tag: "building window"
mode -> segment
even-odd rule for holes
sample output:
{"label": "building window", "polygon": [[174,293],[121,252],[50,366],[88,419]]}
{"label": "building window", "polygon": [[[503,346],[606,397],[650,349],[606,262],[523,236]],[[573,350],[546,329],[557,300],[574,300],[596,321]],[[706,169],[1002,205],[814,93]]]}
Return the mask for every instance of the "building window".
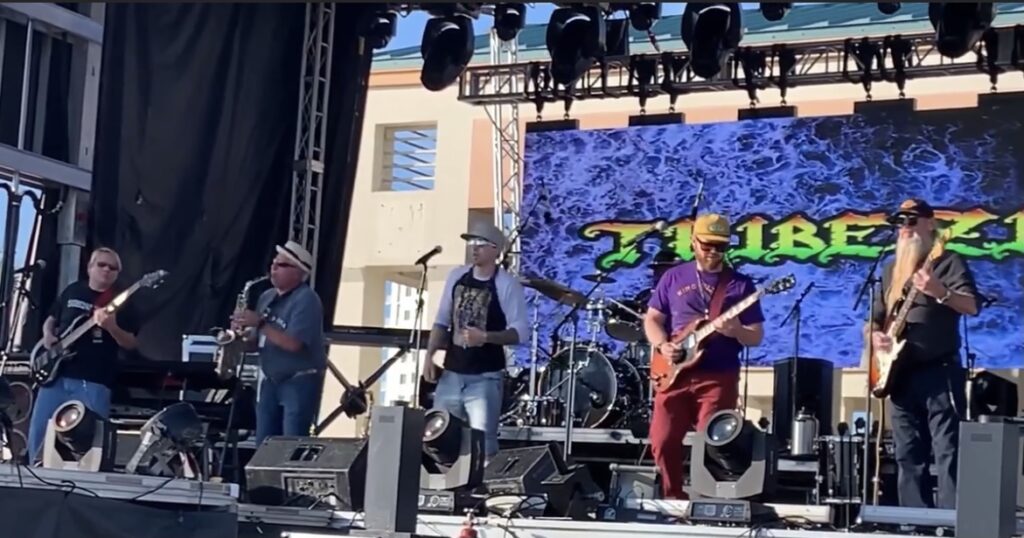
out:
{"label": "building window", "polygon": [[410,313],[407,309],[403,314],[403,319],[406,321],[410,320]]}
{"label": "building window", "polygon": [[409,191],[430,190],[434,189],[437,131],[435,126],[402,126],[384,128],[383,153],[380,190],[389,191]]}
{"label": "building window", "polygon": [[399,383],[400,385],[404,385],[406,382],[406,374],[401,374],[399,378]]}

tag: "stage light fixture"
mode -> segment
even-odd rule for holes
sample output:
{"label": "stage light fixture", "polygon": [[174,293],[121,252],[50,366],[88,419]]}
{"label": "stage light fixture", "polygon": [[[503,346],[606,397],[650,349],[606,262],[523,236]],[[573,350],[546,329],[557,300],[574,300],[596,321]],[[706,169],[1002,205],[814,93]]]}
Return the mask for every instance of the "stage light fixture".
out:
{"label": "stage light fixture", "polygon": [[391,10],[369,14],[364,23],[363,34],[368,44],[372,49],[377,50],[385,48],[396,35],[397,21],[397,13]]}
{"label": "stage light fixture", "polygon": [[892,15],[898,12],[901,7],[901,3],[897,2],[878,2],[877,6],[880,12],[886,15]]}
{"label": "stage light fixture", "polygon": [[703,430],[695,435],[693,441],[693,454],[691,458],[691,493],[702,497],[724,499],[750,499],[764,494],[769,487],[775,464],[775,449],[773,439],[735,410],[722,410],[711,416]]}
{"label": "stage light fixture", "polygon": [[546,45],[551,57],[551,74],[554,82],[563,86],[569,86],[593,66],[596,61],[605,54],[605,17],[599,6],[582,6],[561,7],[553,11],[546,30]]}
{"label": "stage light fixture", "polygon": [[499,39],[503,41],[510,41],[516,38],[519,32],[525,27],[527,8],[526,3],[500,3],[495,6],[494,19],[494,28]]}
{"label": "stage light fixture", "polygon": [[475,51],[475,39],[472,20],[479,16],[479,4],[469,4],[461,3],[441,5],[427,9],[433,16],[426,24],[421,43],[421,55],[423,62],[421,81],[425,88],[431,91],[440,91],[454,83],[469,64]]}
{"label": "stage light fixture", "polygon": [[1014,417],[1018,416],[1018,393],[1016,383],[987,371],[982,371],[973,376],[971,380],[970,416],[974,420],[984,415],[991,416]]}
{"label": "stage light fixture", "polygon": [[100,416],[88,408],[82,401],[73,400],[63,404],[56,409],[48,422],[44,442],[42,458],[44,467],[58,469],[72,469],[86,471],[96,471],[107,470],[112,467],[116,435],[115,430]]}
{"label": "stage light fixture", "polygon": [[424,417],[423,456],[420,485],[422,489],[439,490],[450,490],[462,487],[474,487],[482,483],[484,464],[483,431],[470,428],[466,422],[446,411],[436,409],[427,412]]}
{"label": "stage light fixture", "polygon": [[743,33],[740,7],[738,3],[692,3],[687,3],[681,21],[681,36],[690,53],[690,64],[695,75],[709,80],[720,72],[728,56],[741,42]]}
{"label": "stage light fixture", "polygon": [[986,30],[990,28],[997,11],[995,3],[960,3],[930,2],[928,12],[930,21],[936,32],[936,47],[941,55],[951,58],[958,58],[970,52],[976,45]]}
{"label": "stage light fixture", "polygon": [[769,21],[778,21],[783,19],[791,8],[793,3],[781,2],[760,2],[760,10],[765,19]]}
{"label": "stage light fixture", "polygon": [[197,478],[200,472],[189,456],[189,448],[204,436],[204,425],[192,405],[186,402],[178,402],[165,408],[149,419],[140,431],[142,441],[125,468],[126,473],[181,478]]}
{"label": "stage light fixture", "polygon": [[628,11],[629,19],[632,26],[637,30],[643,32],[648,32],[661,17],[662,11],[662,4],[659,2],[641,2],[633,4],[629,4]]}

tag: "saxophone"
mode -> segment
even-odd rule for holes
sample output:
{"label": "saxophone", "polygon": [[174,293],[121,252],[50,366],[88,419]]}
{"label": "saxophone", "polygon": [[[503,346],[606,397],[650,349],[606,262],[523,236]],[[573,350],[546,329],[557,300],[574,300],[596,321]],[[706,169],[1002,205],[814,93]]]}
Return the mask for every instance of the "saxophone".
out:
{"label": "saxophone", "polygon": [[[223,380],[229,379],[233,376],[238,365],[243,358],[248,344],[256,335],[256,328],[250,327],[242,330],[226,329],[221,328],[215,329],[215,342],[217,346],[214,356],[215,370],[219,378]],[[266,275],[247,281],[236,299],[235,311],[246,309],[249,303],[249,293],[253,286],[270,278]]]}

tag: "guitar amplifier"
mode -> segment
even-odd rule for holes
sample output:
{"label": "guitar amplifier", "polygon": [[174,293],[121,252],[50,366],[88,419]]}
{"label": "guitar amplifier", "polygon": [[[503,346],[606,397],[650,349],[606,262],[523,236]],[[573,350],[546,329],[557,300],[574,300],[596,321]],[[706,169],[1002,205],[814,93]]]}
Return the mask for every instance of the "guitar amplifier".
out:
{"label": "guitar amplifier", "polygon": [[34,382],[31,376],[31,369],[28,361],[8,361],[2,374],[9,384],[13,397],[14,403],[7,412],[12,423],[13,427],[9,444],[10,455],[15,461],[27,463],[29,424],[35,401],[36,392],[33,388]]}

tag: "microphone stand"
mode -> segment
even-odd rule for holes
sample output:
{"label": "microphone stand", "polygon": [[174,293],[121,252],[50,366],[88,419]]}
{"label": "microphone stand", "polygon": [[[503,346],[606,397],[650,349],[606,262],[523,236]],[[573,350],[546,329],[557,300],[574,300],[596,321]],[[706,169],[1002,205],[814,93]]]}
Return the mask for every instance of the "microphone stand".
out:
{"label": "microphone stand", "polygon": [[[790,434],[791,452],[796,448],[792,441],[796,429],[792,426],[796,424],[797,414],[797,401],[796,388],[798,380],[797,372],[800,358],[800,333],[802,314],[802,302],[813,288],[814,284],[813,282],[806,286],[801,294],[795,301],[790,310],[778,326],[781,327],[785,326],[791,317],[795,318],[794,352],[793,365],[790,371],[790,395],[791,419]],[[817,417],[822,421],[825,417]]]}
{"label": "microphone stand", "polygon": [[[420,275],[420,279],[417,294],[417,302],[414,320],[414,326],[407,349],[414,351],[415,362],[415,370],[413,380],[413,396],[411,402],[413,406],[419,407],[419,390],[421,371],[421,360],[422,356],[421,349],[418,345],[421,341],[422,328],[424,304],[424,296],[427,280],[428,268],[426,262],[420,264],[422,269]],[[432,360],[428,356],[426,360]]]}
{"label": "microphone stand", "polygon": [[[867,425],[872,424],[872,390],[871,381],[874,371],[874,355],[873,336],[869,333],[867,340],[868,349],[867,356],[867,379],[865,397],[865,433],[863,441],[863,460],[867,470],[870,459],[870,435]],[[866,292],[868,297],[869,305],[868,323],[870,327],[875,317],[875,304],[876,284],[881,284],[881,279],[876,274],[880,262],[887,252],[887,246],[881,246],[859,291],[852,310],[856,311],[859,307],[860,303]],[[864,471],[862,481],[862,503],[867,504],[869,491],[870,473]],[[889,228],[886,237],[890,243],[892,237],[895,233],[895,228]],[[877,443],[880,445],[882,433],[879,427]],[[879,468],[880,462],[875,461],[876,468]],[[884,406],[881,411],[884,417]]]}

